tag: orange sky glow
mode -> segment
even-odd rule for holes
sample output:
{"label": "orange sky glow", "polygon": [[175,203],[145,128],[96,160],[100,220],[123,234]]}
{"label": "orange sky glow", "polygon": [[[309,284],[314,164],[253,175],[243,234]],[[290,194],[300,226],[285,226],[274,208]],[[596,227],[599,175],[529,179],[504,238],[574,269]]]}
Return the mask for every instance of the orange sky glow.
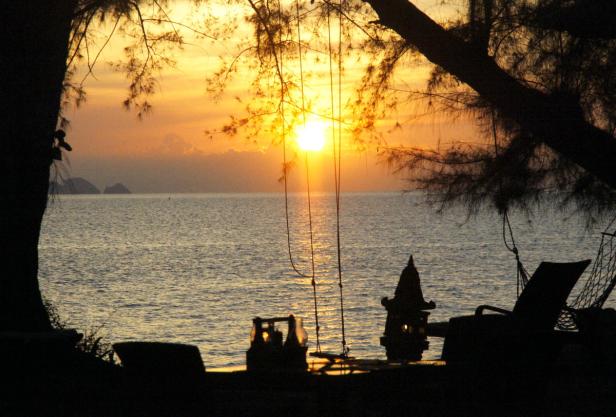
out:
{"label": "orange sky glow", "polygon": [[[232,57],[243,37],[252,35],[243,27],[228,41],[211,41],[186,37],[187,45],[173,54],[178,64],[173,68],[165,68],[158,77],[158,90],[150,100],[153,105],[153,111],[140,121],[133,112],[124,110],[121,104],[126,95],[127,82],[125,75],[114,71],[104,62],[121,60],[122,40],[115,38],[103,52],[92,75],[86,80],[87,102],[78,108],[67,108],[64,113],[71,121],[67,138],[75,150],[69,154],[63,176],[83,176],[101,188],[115,182],[122,182],[135,192],[236,192],[283,191],[279,182],[282,163],[282,150],[280,139],[264,134],[248,139],[242,131],[232,137],[221,134],[210,136],[205,132],[216,130],[228,122],[230,116],[245,117],[245,103],[250,100],[251,88],[247,81],[251,70],[246,65],[238,67],[234,80],[216,101],[207,91],[206,78],[220,68],[220,57]],[[426,110],[416,104],[400,107],[397,111],[377,123],[387,144],[434,148],[456,141],[470,141],[476,133],[470,121],[452,121],[441,115],[418,115]],[[392,175],[391,169],[376,159],[377,146],[369,146],[359,150],[345,131],[342,149],[342,191],[401,190],[407,186],[400,175]],[[329,91],[329,77],[325,60],[320,65],[308,63],[305,96],[315,114],[330,112]],[[327,135],[322,151],[312,153],[313,189],[324,191],[331,190],[331,134]],[[351,100],[366,63],[349,60],[345,65],[342,90],[343,103]],[[397,76],[402,85],[419,89],[424,86],[429,66],[408,64]],[[180,2],[174,7],[174,18],[188,22],[199,17],[190,5]],[[428,1],[416,2],[425,11],[442,13],[442,9]],[[302,176],[299,168],[290,184],[301,191]],[[287,145],[290,156],[302,154],[293,142]],[[238,11],[221,8],[214,11],[221,16]],[[288,67],[297,74],[297,62],[289,62]],[[97,29],[102,35],[110,29],[102,27]],[[351,116],[345,113],[342,117],[349,124]],[[392,129],[396,123],[401,123],[402,129]]]}

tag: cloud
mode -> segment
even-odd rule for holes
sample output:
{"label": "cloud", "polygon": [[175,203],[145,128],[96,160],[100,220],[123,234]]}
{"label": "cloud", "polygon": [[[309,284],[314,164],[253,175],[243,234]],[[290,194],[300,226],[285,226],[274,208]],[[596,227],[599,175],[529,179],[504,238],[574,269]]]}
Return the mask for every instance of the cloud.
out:
{"label": "cloud", "polygon": [[[101,187],[118,182],[125,184],[131,191],[139,193],[204,192],[281,192],[285,189],[278,179],[281,175],[282,159],[281,148],[272,148],[265,152],[243,152],[231,151],[221,154],[206,154],[200,153],[188,143],[173,135],[168,135],[160,144],[167,146],[170,153],[164,155],[160,153],[133,157],[90,156],[82,158],[73,158],[69,176],[81,176]],[[385,165],[376,165],[375,155],[349,153],[343,157],[343,191],[401,190],[406,186],[399,176],[392,176]],[[332,167],[333,162],[330,156],[324,154],[319,157],[315,155],[311,160],[311,190],[316,191],[333,191]],[[305,170],[301,162],[289,175],[289,191],[304,192],[306,183]]]}
{"label": "cloud", "polygon": [[165,156],[183,156],[200,155],[204,153],[204,152],[177,134],[172,133],[168,133],[160,140],[159,144],[147,150],[146,154]]}

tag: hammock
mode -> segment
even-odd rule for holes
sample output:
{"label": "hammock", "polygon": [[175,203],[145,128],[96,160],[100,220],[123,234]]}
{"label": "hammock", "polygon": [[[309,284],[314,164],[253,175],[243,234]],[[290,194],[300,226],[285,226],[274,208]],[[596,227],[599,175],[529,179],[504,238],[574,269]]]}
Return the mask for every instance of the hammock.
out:
{"label": "hammock", "polygon": [[616,233],[611,233],[603,232],[600,245],[590,274],[583,288],[573,301],[561,313],[556,327],[561,330],[575,330],[577,327],[575,320],[576,311],[591,308],[601,308],[609,297],[616,284],[616,249],[614,240],[616,236]]}
{"label": "hammock", "polygon": [[[576,313],[581,310],[592,308],[601,308],[607,300],[616,285],[616,233],[602,232],[601,242],[591,271],[583,287],[571,303],[566,306],[560,313],[556,326],[560,330],[577,330]],[[517,293],[518,297],[529,280],[529,276],[520,259],[506,210],[503,217],[503,237],[506,247],[516,256],[517,272]],[[608,226],[606,230],[610,230],[616,218]],[[510,243],[506,239],[507,234],[509,235]]]}

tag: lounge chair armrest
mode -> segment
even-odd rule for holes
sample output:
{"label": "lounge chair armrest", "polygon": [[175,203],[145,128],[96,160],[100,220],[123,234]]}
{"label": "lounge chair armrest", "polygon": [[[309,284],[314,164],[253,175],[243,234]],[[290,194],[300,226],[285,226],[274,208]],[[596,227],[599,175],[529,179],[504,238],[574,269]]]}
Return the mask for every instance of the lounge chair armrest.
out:
{"label": "lounge chair armrest", "polygon": [[475,311],[475,315],[482,315],[484,310],[488,310],[506,315],[511,315],[512,313],[511,311],[496,307],[488,305],[481,305],[477,307]]}

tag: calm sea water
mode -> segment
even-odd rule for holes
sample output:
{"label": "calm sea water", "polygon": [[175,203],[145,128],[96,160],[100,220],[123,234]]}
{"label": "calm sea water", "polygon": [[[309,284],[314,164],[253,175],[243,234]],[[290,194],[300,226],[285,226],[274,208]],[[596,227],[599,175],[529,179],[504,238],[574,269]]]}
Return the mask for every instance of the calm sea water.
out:
{"label": "calm sea water", "polygon": [[[40,282],[45,295],[52,301],[68,324],[81,330],[104,326],[102,332],[108,341],[143,340],[171,341],[198,345],[207,367],[244,363],[253,316],[278,316],[292,313],[303,318],[313,348],[315,339],[311,280],[296,275],[291,269],[287,253],[283,194],[213,194],[116,196],[57,196],[50,204],[44,222],[40,245]],[[384,328],[385,310],[380,304],[381,297],[392,296],[400,273],[412,252],[422,280],[425,298],[437,302],[429,320],[445,320],[453,315],[470,314],[477,305],[486,303],[508,308],[513,305],[516,293],[515,260],[503,243],[500,217],[486,214],[467,221],[463,209],[438,215],[423,203],[423,197],[416,193],[367,193],[341,195],[341,242],[347,341],[354,356],[384,359],[384,350],[378,343]],[[523,262],[531,273],[541,260],[570,261],[594,257],[599,243],[599,232],[587,231],[578,218],[564,219],[561,213],[547,209],[540,217],[513,216],[512,222]],[[312,198],[318,302],[322,349],[340,353],[341,324],[338,293],[334,195],[320,193]],[[293,253],[302,271],[309,272],[310,262],[306,201],[304,195],[292,195],[289,202]],[[434,338],[426,358],[438,358],[442,344]]]}

